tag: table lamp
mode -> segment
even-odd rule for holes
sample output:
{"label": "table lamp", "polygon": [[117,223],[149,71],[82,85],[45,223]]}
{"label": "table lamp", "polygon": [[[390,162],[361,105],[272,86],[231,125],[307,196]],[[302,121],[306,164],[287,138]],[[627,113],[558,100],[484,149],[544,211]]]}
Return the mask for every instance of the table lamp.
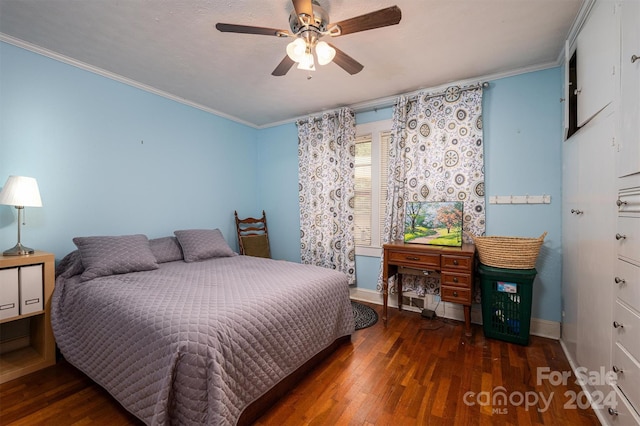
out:
{"label": "table lamp", "polygon": [[0,204],[14,206],[18,211],[18,240],[15,246],[3,252],[4,255],[25,255],[34,253],[33,249],[26,247],[21,244],[21,213],[25,206],[34,207],[41,207],[42,204],[36,179],[31,177],[15,176],[9,176],[0,193]]}

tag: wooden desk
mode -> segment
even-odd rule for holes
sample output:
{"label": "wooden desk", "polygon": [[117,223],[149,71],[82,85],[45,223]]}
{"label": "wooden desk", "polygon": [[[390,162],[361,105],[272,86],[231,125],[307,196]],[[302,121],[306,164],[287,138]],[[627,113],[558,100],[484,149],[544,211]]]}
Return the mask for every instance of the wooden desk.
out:
{"label": "wooden desk", "polygon": [[[406,244],[402,242],[396,242],[383,245],[384,254],[383,273],[383,323],[387,324],[388,294],[388,278],[397,275],[398,308],[402,310],[402,273],[426,271],[439,271],[441,275],[441,290],[440,294],[443,301],[462,304],[464,308],[465,326],[465,334],[471,337],[471,325],[470,318],[475,266],[475,246],[471,244],[464,244],[460,247],[454,247],[414,244]],[[398,272],[408,267],[410,271]]]}

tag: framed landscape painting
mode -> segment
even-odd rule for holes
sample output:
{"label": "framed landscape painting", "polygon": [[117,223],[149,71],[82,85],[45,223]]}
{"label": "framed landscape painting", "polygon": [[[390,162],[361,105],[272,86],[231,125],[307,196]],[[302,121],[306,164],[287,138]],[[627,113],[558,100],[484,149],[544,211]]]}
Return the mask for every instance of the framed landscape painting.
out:
{"label": "framed landscape painting", "polygon": [[404,226],[404,239],[405,243],[426,244],[457,247],[462,246],[463,202],[454,201],[450,202],[407,202]]}

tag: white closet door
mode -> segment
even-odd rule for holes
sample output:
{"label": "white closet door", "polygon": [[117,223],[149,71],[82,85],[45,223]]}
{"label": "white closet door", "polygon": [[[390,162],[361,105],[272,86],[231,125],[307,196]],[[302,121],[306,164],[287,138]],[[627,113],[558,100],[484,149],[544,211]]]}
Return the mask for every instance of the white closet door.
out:
{"label": "white closet door", "polygon": [[[640,1],[626,1],[622,3],[621,18],[621,52],[620,115],[621,127],[616,166],[617,176],[621,177],[640,172]],[[634,54],[637,59],[633,60]]]}
{"label": "white closet door", "polygon": [[[615,205],[616,195],[614,172],[615,151],[614,142],[615,121],[612,108],[605,115],[600,114],[581,129],[579,179],[582,210],[578,241],[580,249],[579,264],[579,286],[580,300],[578,312],[578,336],[577,359],[579,365],[591,371],[598,371],[602,367],[608,368],[611,364],[612,321],[613,283],[615,256],[615,226],[617,213]],[[604,385],[599,391],[609,391]]]}
{"label": "white closet door", "polygon": [[615,91],[615,72],[619,49],[618,34],[615,11],[616,6],[614,2],[601,0],[596,2],[577,38],[577,92],[578,96],[577,105],[577,116],[578,126],[582,126],[612,101]]}
{"label": "white closet door", "polygon": [[579,257],[580,247],[578,241],[580,234],[579,230],[580,216],[575,212],[578,208],[579,189],[578,184],[579,180],[578,169],[580,163],[579,152],[581,132],[577,132],[563,143],[563,173],[562,222],[563,226],[562,237],[562,256],[563,260],[562,277],[562,340],[572,359],[577,359],[578,323],[579,285]]}

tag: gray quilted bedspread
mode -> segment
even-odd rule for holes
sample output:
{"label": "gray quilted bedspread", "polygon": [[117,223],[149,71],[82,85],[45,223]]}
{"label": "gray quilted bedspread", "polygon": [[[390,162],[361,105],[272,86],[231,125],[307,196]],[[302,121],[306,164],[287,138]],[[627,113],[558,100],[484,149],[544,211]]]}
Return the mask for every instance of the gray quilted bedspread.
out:
{"label": "gray quilted bedspread", "polygon": [[164,263],[156,270],[108,276],[81,282],[78,275],[67,278],[63,274],[57,278],[52,303],[52,324],[57,344],[66,359],[106,389],[127,409],[148,424],[235,424],[244,409],[283,378],[337,339],[355,331],[346,275],[338,272],[314,266],[243,256],[235,256],[190,263],[180,261]]}

